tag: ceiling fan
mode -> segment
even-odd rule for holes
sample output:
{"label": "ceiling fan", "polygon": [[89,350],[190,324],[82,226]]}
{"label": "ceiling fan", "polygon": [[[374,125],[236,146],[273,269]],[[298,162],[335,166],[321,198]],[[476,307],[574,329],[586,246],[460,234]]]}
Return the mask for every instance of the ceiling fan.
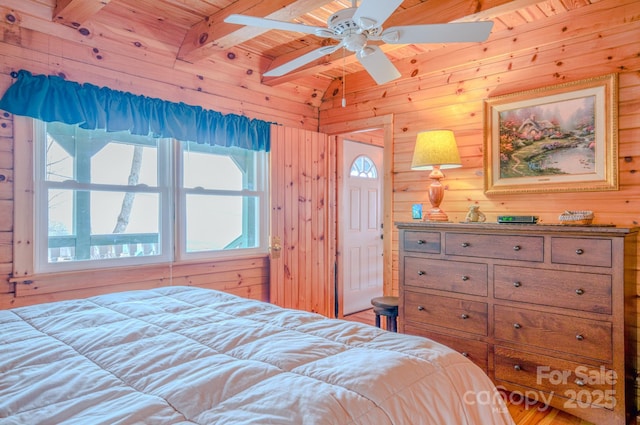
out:
{"label": "ceiling fan", "polygon": [[262,75],[267,76],[280,76],[342,48],[354,53],[359,62],[378,84],[383,84],[400,77],[400,73],[378,45],[367,43],[371,41],[381,41],[388,44],[409,44],[463,42],[479,42],[487,39],[493,25],[492,21],[398,26],[391,27],[383,30],[382,25],[400,5],[403,0],[362,0],[360,6],[356,7],[356,0],[352,0],[352,7],[340,10],[329,17],[326,28],[237,14],[229,15],[224,21],[228,23],[312,34],[324,38],[338,40],[338,44],[321,47],[270,70]]}

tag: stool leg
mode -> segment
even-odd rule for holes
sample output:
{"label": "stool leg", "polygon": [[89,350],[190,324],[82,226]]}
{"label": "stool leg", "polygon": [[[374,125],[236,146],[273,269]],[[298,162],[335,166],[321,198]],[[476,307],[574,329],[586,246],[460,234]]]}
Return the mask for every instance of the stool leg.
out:
{"label": "stool leg", "polygon": [[397,332],[397,317],[394,316],[389,318],[391,322],[391,326],[390,326],[389,330],[393,332]]}
{"label": "stool leg", "polygon": [[380,315],[378,314],[376,314],[375,317],[375,326],[379,328],[381,327],[380,319]]}

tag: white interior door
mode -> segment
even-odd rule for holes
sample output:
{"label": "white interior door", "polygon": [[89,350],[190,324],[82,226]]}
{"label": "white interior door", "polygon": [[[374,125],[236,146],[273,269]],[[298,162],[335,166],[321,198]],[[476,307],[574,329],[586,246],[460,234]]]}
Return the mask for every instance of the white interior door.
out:
{"label": "white interior door", "polygon": [[343,314],[349,314],[371,308],[370,298],[383,295],[383,245],[382,234],[383,166],[383,148],[374,145],[344,140],[343,151],[341,193],[341,202],[339,202],[339,247],[340,256],[338,268],[338,277],[343,283]]}

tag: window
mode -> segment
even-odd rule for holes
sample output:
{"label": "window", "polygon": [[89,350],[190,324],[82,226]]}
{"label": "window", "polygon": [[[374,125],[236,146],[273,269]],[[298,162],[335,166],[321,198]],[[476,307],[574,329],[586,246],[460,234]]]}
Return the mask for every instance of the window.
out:
{"label": "window", "polygon": [[32,122],[34,149],[34,267],[36,272],[44,272],[139,264],[230,255],[266,253],[267,205],[267,154],[263,152],[132,135],[127,132],[108,132],[101,130],[83,130],[76,126],[58,123],[46,123],[22,117],[15,118]]}
{"label": "window", "polygon": [[354,177],[358,177],[374,179],[378,177],[377,169],[374,163],[368,156],[364,155],[360,155],[355,158],[352,164],[350,171],[350,176]]}
{"label": "window", "polygon": [[179,220],[180,252],[182,256],[196,258],[206,256],[212,251],[227,252],[239,250],[252,250],[266,248],[267,211],[266,186],[267,176],[265,164],[266,153],[231,147],[224,147],[205,145],[190,142],[181,144],[180,155],[180,216],[185,218]]}

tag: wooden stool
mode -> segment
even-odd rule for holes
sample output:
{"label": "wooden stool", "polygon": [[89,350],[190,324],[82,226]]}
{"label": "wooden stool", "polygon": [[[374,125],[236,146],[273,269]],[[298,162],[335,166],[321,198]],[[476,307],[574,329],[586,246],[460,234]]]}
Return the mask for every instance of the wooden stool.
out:
{"label": "wooden stool", "polygon": [[384,296],[373,298],[371,301],[375,315],[375,323],[376,327],[381,328],[380,316],[386,316],[387,331],[388,330],[392,332],[397,332],[398,301],[398,297],[392,296]]}

